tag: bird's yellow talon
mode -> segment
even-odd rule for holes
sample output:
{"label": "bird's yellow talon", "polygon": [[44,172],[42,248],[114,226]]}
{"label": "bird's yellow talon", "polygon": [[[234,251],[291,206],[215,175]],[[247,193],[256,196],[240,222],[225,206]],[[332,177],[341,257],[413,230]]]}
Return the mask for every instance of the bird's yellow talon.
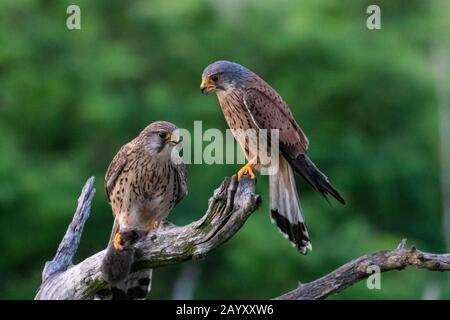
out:
{"label": "bird's yellow talon", "polygon": [[250,179],[254,180],[256,177],[253,171],[253,166],[249,163],[248,162],[245,166],[240,169],[237,173],[237,179],[239,182],[243,175],[249,174]]}
{"label": "bird's yellow talon", "polygon": [[122,239],[122,237],[120,233],[119,232],[115,234],[113,244],[116,250],[121,251],[123,250]]}

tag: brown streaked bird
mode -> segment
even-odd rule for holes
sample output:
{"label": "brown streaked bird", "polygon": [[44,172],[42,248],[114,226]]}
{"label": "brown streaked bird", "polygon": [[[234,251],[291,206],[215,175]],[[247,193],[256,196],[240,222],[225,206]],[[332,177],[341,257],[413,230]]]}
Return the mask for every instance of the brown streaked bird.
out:
{"label": "brown streaked bird", "polygon": [[[110,164],[105,177],[105,187],[107,196],[115,218],[112,232],[108,248],[120,251],[125,249],[126,239],[122,238],[121,231],[126,232],[134,230],[149,232],[157,228],[162,221],[166,219],[173,208],[187,193],[187,186],[185,166],[178,154],[177,146],[181,141],[178,128],[173,124],[163,121],[157,121],[148,126],[134,139],[122,147],[115,156]],[[113,284],[123,292],[122,296],[128,298],[145,298],[151,281],[151,270],[134,273],[123,280],[119,287],[117,276]],[[112,270],[115,262],[104,259],[102,270]],[[105,279],[112,278],[111,275],[104,275]],[[127,265],[122,261],[120,265]]]}
{"label": "brown streaked bird", "polygon": [[[257,157],[250,157],[249,152],[251,142],[242,135],[235,133],[244,130],[254,130],[259,133],[261,129],[278,129],[279,144],[278,172],[269,175],[270,198],[271,218],[281,231],[297,248],[303,254],[312,249],[309,236],[304,220],[295,182],[294,171],[303,177],[307,182],[324,196],[331,195],[341,203],[345,204],[344,200],[330,183],[328,179],[307,156],[309,141],[295,120],[288,106],[277,92],[261,78],[253,72],[237,63],[226,61],[216,61],[205,68],[202,75],[201,92],[205,94],[212,91],[216,93],[225,119],[241,147],[248,162],[237,174],[239,180],[244,174],[248,174],[251,178],[255,177],[253,170],[260,170],[262,166]],[[266,150],[264,154],[270,154],[270,150]],[[267,145],[270,146],[270,135],[268,135],[269,140]]]}

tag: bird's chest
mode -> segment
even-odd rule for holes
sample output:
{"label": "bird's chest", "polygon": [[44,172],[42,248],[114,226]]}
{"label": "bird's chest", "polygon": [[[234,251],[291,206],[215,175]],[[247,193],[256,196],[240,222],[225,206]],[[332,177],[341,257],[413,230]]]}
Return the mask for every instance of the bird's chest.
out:
{"label": "bird's chest", "polygon": [[253,121],[251,116],[246,107],[243,100],[243,93],[235,89],[232,93],[228,93],[219,94],[218,97],[221,108],[228,125],[232,130],[242,130],[257,129]]}
{"label": "bird's chest", "polygon": [[170,165],[162,165],[156,166],[151,163],[142,163],[136,165],[134,169],[128,172],[127,182],[120,191],[122,192],[122,202],[117,211],[120,214],[121,226],[135,227],[141,229],[149,228],[156,221],[160,221],[165,219],[175,204],[172,198],[175,191],[175,173],[173,169]]}
{"label": "bird's chest", "polygon": [[219,101],[225,118],[234,136],[241,147],[247,160],[253,159],[258,149],[258,145],[260,145],[261,133],[244,103],[243,98],[243,94],[240,92],[219,96]]}

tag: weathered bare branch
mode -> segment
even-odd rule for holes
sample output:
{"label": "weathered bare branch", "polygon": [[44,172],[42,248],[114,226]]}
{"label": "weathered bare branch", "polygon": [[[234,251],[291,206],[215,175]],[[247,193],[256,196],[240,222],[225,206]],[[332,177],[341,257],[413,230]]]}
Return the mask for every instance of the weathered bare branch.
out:
{"label": "weathered bare branch", "polygon": [[[136,254],[133,271],[156,268],[185,261],[191,259],[203,259],[210,252],[231,238],[243,225],[247,219],[260,205],[260,198],[255,193],[254,182],[245,178],[238,183],[235,177],[225,179],[209,200],[207,212],[201,219],[183,227],[178,227],[168,222],[136,244]],[[46,263],[42,276],[43,282],[35,299],[91,299],[100,291],[109,287],[101,275],[100,267],[105,251],[104,250],[88,258],[76,265],[72,265],[72,260],[77,250],[84,225],[89,215],[92,201],[95,191],[93,184],[94,179],[92,176],[86,183],[78,200],[78,206],[73,219],[52,261]],[[361,280],[370,276],[374,265],[382,272],[403,269],[408,266],[437,271],[450,271],[450,254],[436,254],[421,252],[414,247],[406,249],[406,239],[403,239],[395,250],[381,251],[358,258],[344,265],[332,272],[314,281],[300,285],[294,290],[276,298],[282,300],[305,299],[322,299],[339,292]]]}
{"label": "weathered bare branch", "polygon": [[[236,177],[224,179],[225,180],[210,199],[207,212],[201,219],[183,227],[179,227],[168,223],[136,244],[136,255],[133,271],[149,268],[155,268],[192,259],[196,260],[202,259],[210,252],[231,238],[243,225],[247,219],[260,205],[260,197],[255,194],[254,182],[244,177],[238,184]],[[46,264],[43,275],[43,282],[35,299],[92,299],[99,290],[107,288],[107,283],[102,279],[100,268],[105,251],[104,250],[88,258],[79,264],[72,266],[72,258],[78,247],[79,241],[83,227],[88,215],[94,190],[92,186],[93,180],[92,177],[86,184],[79,201],[79,208],[76,213],[67,233],[63,240],[53,261]]]}
{"label": "weathered bare branch", "polygon": [[307,300],[324,299],[330,295],[337,293],[356,283],[361,280],[369,277],[373,272],[373,266],[379,267],[380,272],[385,272],[395,270],[401,270],[409,266],[414,266],[418,268],[434,271],[450,271],[450,254],[435,254],[422,252],[413,247],[410,249],[406,249],[406,239],[403,239],[395,250],[387,251],[382,251],[366,255],[347,263],[334,271],[312,282],[301,284],[296,289],[274,299],[283,300]]}
{"label": "weathered bare branch", "polygon": [[46,263],[42,274],[42,281],[44,282],[52,275],[59,272],[67,270],[72,265],[72,261],[80,242],[80,240],[84,225],[88,218],[90,213],[92,200],[95,193],[95,187],[93,189],[94,177],[90,177],[85,184],[78,200],[78,205],[72,221],[69,226],[57,250],[57,252],[53,260]]}

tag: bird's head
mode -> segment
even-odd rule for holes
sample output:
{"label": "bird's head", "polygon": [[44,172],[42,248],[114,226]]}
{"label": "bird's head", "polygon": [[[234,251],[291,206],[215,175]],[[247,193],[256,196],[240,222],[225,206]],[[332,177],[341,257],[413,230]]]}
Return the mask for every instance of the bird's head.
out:
{"label": "bird's head", "polygon": [[141,140],[144,144],[146,149],[151,155],[162,154],[172,155],[171,154],[174,147],[179,145],[183,138],[180,135],[180,131],[177,126],[169,122],[163,121],[158,121],[152,123],[143,130],[141,134]]}
{"label": "bird's head", "polygon": [[252,74],[251,71],[241,65],[230,61],[221,60],[215,62],[211,64],[205,68],[202,74],[202,81],[200,87],[200,89],[203,94],[207,94],[211,91],[217,92],[220,91],[228,91],[242,86],[248,78]]}

